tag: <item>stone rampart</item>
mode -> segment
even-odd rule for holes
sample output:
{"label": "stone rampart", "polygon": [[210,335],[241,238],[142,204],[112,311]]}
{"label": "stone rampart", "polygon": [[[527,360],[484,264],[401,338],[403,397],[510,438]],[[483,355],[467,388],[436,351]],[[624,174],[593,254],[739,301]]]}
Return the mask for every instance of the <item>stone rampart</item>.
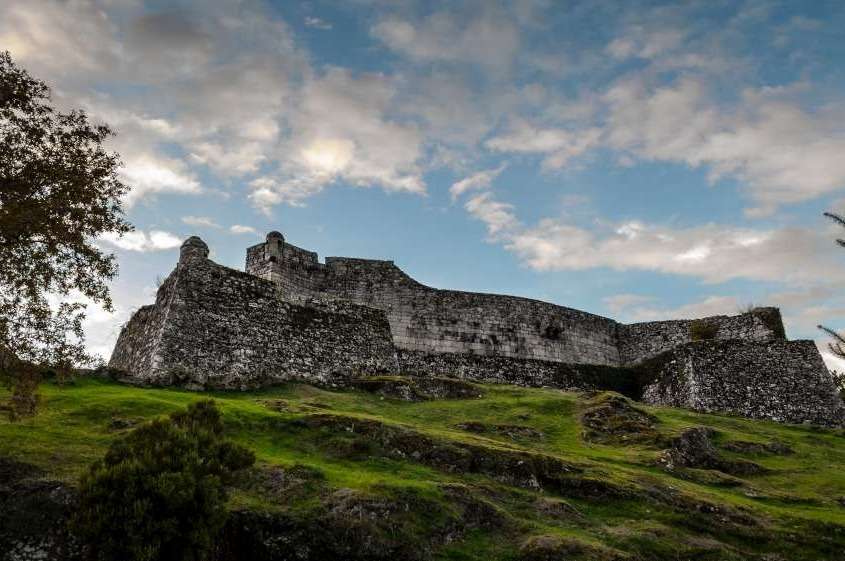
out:
{"label": "stone rampart", "polygon": [[130,372],[133,381],[152,384],[180,383],[191,387],[245,389],[293,379],[330,383],[333,377],[363,372],[384,373],[396,370],[395,354],[386,317],[382,311],[345,302],[316,302],[306,306],[279,300],[273,282],[215,264],[207,259],[182,260],[159,289],[156,304],[139,310],[121,332],[109,366]]}
{"label": "stone rampart", "polygon": [[841,425],[845,416],[842,401],[813,341],[767,341],[716,340],[689,343],[667,352],[660,359],[662,367],[654,382],[645,388],[643,400],[652,404],[682,407],[703,412],[731,413],[752,418],[769,419],[782,422],[828,425]]}
{"label": "stone rampart", "polygon": [[509,296],[434,289],[415,281],[390,261],[328,257],[325,264],[319,263],[315,254],[287,243],[282,238],[270,235],[266,243],[250,247],[247,252],[246,271],[276,283],[281,297],[287,301],[300,302],[316,299],[350,301],[384,310],[387,314],[396,348],[412,351],[459,353],[542,360],[555,362],[618,365],[617,322],[610,319],[541,301]]}

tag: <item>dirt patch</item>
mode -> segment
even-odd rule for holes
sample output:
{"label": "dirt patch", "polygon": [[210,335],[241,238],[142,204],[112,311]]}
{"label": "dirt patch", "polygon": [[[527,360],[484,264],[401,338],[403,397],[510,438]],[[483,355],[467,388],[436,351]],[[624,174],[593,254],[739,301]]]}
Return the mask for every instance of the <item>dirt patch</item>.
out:
{"label": "dirt patch", "polygon": [[278,466],[262,466],[243,471],[239,476],[235,484],[239,488],[254,492],[265,498],[269,498],[279,503],[283,504],[291,499],[311,496],[321,493],[325,488],[325,475],[319,470],[309,466],[297,464],[291,467],[286,468]]}
{"label": "dirt patch", "polygon": [[729,441],[721,445],[722,449],[733,452],[738,453],[754,455],[791,455],[794,453],[793,449],[784,443],[776,441],[765,443],[754,442],[737,440],[738,441]]}
{"label": "dirt patch", "polygon": [[127,430],[135,427],[142,423],[143,420],[132,418],[128,418],[117,416],[116,415],[111,417],[108,424],[108,431],[118,431]]}
{"label": "dirt patch", "polygon": [[720,456],[712,441],[715,431],[707,427],[696,427],[686,431],[669,442],[669,448],[661,453],[657,461],[660,466],[669,471],[673,471],[679,468],[691,468],[717,470],[727,474],[740,476],[761,474],[768,471],[763,466],[747,460],[726,460]]}
{"label": "dirt patch", "polygon": [[277,412],[288,412],[290,409],[290,405],[288,401],[284,399],[275,398],[277,399],[265,399],[256,401],[269,410]]}
{"label": "dirt patch", "polygon": [[590,400],[590,406],[582,413],[583,436],[586,441],[605,444],[643,443],[654,444],[660,440],[660,434],[655,428],[658,422],[657,418],[632,405],[628,399],[620,395],[614,394],[600,394]]}
{"label": "dirt patch", "polygon": [[669,506],[684,517],[684,525],[697,529],[711,531],[715,529],[728,530],[737,535],[754,535],[766,527],[766,521],[753,514],[747,509],[709,502],[657,482],[643,482],[642,487],[647,498],[657,503]]}
{"label": "dirt patch", "polygon": [[357,378],[350,380],[349,385],[357,389],[382,396],[405,401],[422,401],[438,399],[476,399],[484,396],[482,391],[473,384],[457,379],[437,377],[384,377]]}
{"label": "dirt patch", "polygon": [[527,538],[520,547],[518,560],[523,561],[545,561],[574,560],[607,561],[623,558],[608,549],[594,546],[572,538],[566,538],[555,535],[540,535]]}
{"label": "dirt patch", "polygon": [[557,520],[574,521],[580,521],[584,520],[584,515],[577,509],[566,501],[558,499],[544,497],[540,497],[534,502],[534,506],[537,512],[543,516]]}
{"label": "dirt patch", "polygon": [[542,432],[528,426],[500,424],[492,425],[482,423],[474,421],[471,421],[454,425],[458,429],[478,434],[494,434],[506,436],[514,440],[530,439],[533,440],[540,439],[544,436]]}
{"label": "dirt patch", "polygon": [[475,529],[479,528],[489,530],[498,529],[496,530],[509,529],[515,524],[509,515],[494,504],[484,498],[471,487],[463,484],[441,484],[440,489],[443,494],[451,503],[460,507],[461,511],[461,520],[465,526],[463,530]]}

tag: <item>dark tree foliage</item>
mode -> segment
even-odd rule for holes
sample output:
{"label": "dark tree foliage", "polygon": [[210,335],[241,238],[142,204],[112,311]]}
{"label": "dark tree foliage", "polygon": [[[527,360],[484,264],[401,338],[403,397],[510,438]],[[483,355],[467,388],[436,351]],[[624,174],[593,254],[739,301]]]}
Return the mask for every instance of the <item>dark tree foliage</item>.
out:
{"label": "dark tree foliage", "polygon": [[[833,338],[833,341],[828,344],[831,353],[838,357],[845,359],[845,337],[844,337],[834,330],[819,324],[817,327],[828,334]],[[839,225],[845,227],[845,218],[839,215],[825,211],[824,215]],[[837,239],[836,241],[840,246],[845,247],[845,240],[841,239]],[[839,385],[845,386],[845,382]]]}
{"label": "dark tree foliage", "polygon": [[129,190],[116,174],[120,164],[119,156],[104,149],[103,142],[114,133],[108,126],[90,124],[83,111],[60,112],[51,107],[49,87],[16,65],[8,52],[0,52],[0,378],[4,375],[7,383],[15,375],[38,376],[31,365],[46,366],[60,372],[88,360],[82,345],[84,305],[68,301],[68,296],[83,297],[111,309],[107,280],[114,278],[117,272],[114,256],[103,253],[92,241],[105,232],[124,233],[132,229],[124,219],[120,199]]}
{"label": "dark tree foliage", "polygon": [[81,483],[79,509],[73,525],[88,548],[89,558],[100,561],[201,561],[207,558],[215,536],[225,521],[226,488],[236,471],[250,466],[255,462],[252,452],[224,438],[221,415],[212,399],[193,403],[185,411],[145,424],[111,445],[103,460],[94,464]]}

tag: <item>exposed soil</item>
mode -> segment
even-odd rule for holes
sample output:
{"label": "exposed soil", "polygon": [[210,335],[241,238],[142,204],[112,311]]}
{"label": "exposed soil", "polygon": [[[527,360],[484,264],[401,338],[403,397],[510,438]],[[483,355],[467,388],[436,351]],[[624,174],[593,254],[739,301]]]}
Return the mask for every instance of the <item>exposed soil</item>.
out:
{"label": "exposed soil", "polygon": [[482,392],[476,385],[457,379],[436,377],[412,377],[382,377],[354,378],[349,381],[349,385],[354,388],[386,397],[407,401],[423,401],[437,399],[476,399],[484,396]]}

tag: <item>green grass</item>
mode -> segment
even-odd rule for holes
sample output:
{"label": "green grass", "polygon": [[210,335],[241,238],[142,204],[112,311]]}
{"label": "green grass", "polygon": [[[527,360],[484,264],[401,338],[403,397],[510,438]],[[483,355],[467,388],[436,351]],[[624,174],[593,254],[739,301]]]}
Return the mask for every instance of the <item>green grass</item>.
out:
{"label": "green grass", "polygon": [[[461,484],[507,519],[506,529],[470,528],[459,540],[437,546],[435,557],[455,560],[516,558],[525,538],[544,534],[579,544],[584,559],[638,556],[648,559],[743,559],[778,551],[789,559],[825,559],[845,546],[845,508],[837,501],[845,495],[845,438],[842,431],[780,424],[666,408],[641,407],[658,418],[657,429],[666,440],[692,426],[709,426],[717,431],[716,445],[733,440],[785,443],[795,451],[790,455],[722,453],[726,459],[749,459],[768,469],[764,474],[733,479],[730,485],[702,469],[673,474],[655,466],[660,446],[591,444],[582,440],[580,418],[588,397],[549,389],[529,389],[506,386],[480,386],[485,397],[471,400],[441,400],[409,403],[357,391],[330,391],[295,383],[256,392],[200,394],[172,389],[143,389],[95,379],[82,379],[61,388],[50,382],[41,386],[43,402],[37,417],[14,423],[0,419],[0,455],[38,465],[51,477],[73,483],[124,431],[110,429],[111,418],[146,420],[175,411],[202,397],[214,397],[223,412],[229,437],[255,451],[260,466],[304,466],[321,475],[320,490],[280,500],[245,486],[232,495],[232,507],[294,513],[310,513],[331,490],[346,488],[374,496],[407,493],[443,506],[444,516],[457,510],[443,486]],[[359,437],[329,426],[313,426],[297,421],[326,413],[398,426],[443,444],[479,446],[492,451],[523,451],[552,456],[581,467],[584,475],[636,493],[632,497],[612,499],[534,491],[508,485],[487,475],[450,472],[362,444]],[[653,488],[680,494],[688,501],[711,504],[755,518],[760,524],[750,528],[718,520],[719,516],[688,512],[688,508],[646,498]],[[543,437],[513,439],[496,431],[468,432],[455,427],[468,420],[485,424],[528,426],[541,432]],[[584,516],[551,516],[536,507],[540,499],[564,499]],[[442,522],[435,514],[419,512],[412,519],[421,535]],[[265,405],[283,403],[281,411]]]}

